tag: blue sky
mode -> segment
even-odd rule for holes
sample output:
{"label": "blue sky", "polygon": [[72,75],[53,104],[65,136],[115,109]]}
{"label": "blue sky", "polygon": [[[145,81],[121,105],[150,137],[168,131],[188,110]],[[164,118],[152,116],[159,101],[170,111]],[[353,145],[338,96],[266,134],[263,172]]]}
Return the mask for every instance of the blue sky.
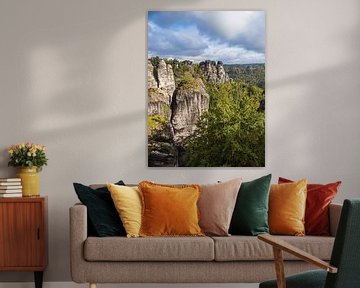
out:
{"label": "blue sky", "polygon": [[164,58],[175,58],[181,60],[190,60],[197,62],[208,60],[222,61],[227,64],[265,63],[265,11],[149,11],[148,16],[148,57],[158,56]]}

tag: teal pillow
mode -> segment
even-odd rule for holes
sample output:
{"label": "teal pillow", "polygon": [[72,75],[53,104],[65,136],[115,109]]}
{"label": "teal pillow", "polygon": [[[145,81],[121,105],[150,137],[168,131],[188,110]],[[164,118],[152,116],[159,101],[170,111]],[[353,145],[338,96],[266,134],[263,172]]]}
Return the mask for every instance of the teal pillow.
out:
{"label": "teal pillow", "polygon": [[269,193],[271,178],[271,174],[267,175],[249,182],[242,182],[237,198],[229,229],[229,233],[233,235],[251,235],[255,236],[262,233],[269,233],[268,220],[268,205]]}

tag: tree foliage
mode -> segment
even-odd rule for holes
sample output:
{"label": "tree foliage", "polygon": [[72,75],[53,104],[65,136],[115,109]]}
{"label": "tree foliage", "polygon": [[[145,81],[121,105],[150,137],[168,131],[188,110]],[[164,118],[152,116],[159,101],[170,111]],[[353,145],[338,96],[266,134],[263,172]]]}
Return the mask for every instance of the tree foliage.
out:
{"label": "tree foliage", "polygon": [[176,59],[165,59],[166,63],[171,65],[174,73],[174,76],[176,84],[178,84],[182,81],[184,77],[191,75],[194,78],[203,78],[203,75],[199,66],[199,64],[193,63],[194,62],[188,60],[182,61],[180,61]]}
{"label": "tree foliage", "polygon": [[225,64],[224,67],[225,70],[228,74],[230,78],[234,80],[238,80],[244,83],[251,85],[255,85],[260,87],[265,88],[265,64]]}
{"label": "tree foliage", "polygon": [[263,89],[255,86],[250,86],[233,80],[232,82],[207,84],[207,91],[211,97],[210,106],[209,110],[200,119],[197,124],[197,129],[195,134],[187,140],[186,150],[187,166],[218,167],[222,166],[237,167],[255,167],[264,166],[265,160],[265,113],[259,110],[259,104],[264,98]]}
{"label": "tree foliage", "polygon": [[172,136],[171,132],[170,123],[168,119],[163,115],[155,114],[157,115],[148,116],[148,152],[149,156],[153,151],[160,151],[164,152],[164,149],[169,151],[169,148],[162,142],[169,142],[169,140]]}
{"label": "tree foliage", "polygon": [[148,116],[148,125],[149,129],[148,133],[150,133],[155,129],[163,129],[164,126],[169,124],[169,121],[165,116],[157,114],[156,115]]}

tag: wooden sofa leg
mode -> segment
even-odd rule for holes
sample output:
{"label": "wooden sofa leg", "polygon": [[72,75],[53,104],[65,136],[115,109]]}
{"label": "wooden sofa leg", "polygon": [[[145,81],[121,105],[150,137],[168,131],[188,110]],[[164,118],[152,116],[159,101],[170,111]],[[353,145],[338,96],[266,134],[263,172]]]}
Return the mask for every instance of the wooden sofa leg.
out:
{"label": "wooden sofa leg", "polygon": [[96,288],[96,283],[89,283],[89,288]]}

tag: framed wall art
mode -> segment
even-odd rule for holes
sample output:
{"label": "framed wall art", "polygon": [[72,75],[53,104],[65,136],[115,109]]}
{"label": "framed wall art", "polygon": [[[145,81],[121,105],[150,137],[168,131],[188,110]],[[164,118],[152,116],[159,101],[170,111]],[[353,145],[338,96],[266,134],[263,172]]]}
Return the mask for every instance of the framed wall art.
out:
{"label": "framed wall art", "polygon": [[147,101],[148,167],[265,167],[265,11],[148,11]]}

